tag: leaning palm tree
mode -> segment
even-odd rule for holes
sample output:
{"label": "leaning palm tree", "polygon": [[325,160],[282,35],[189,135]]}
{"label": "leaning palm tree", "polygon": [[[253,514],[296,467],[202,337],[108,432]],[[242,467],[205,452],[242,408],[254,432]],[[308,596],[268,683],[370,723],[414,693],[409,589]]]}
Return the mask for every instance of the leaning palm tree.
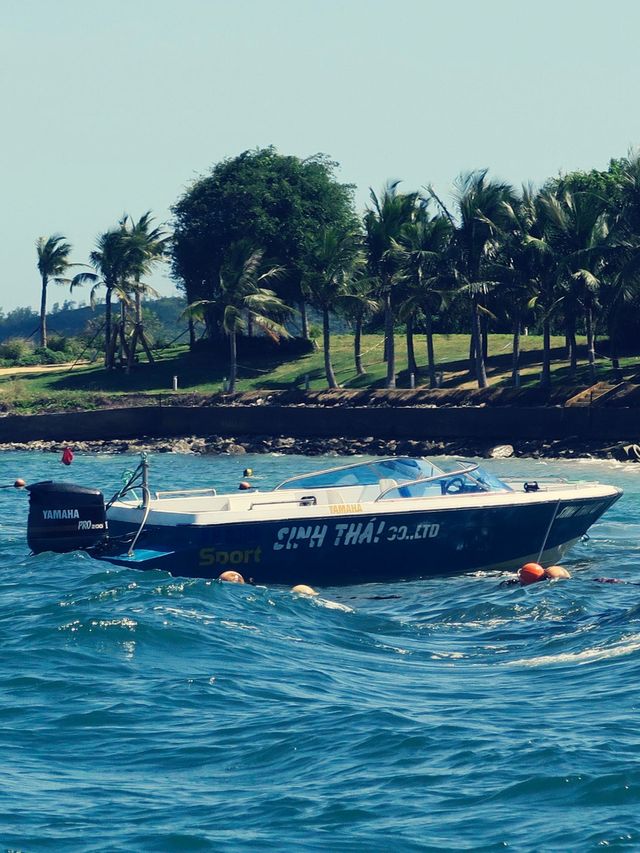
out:
{"label": "leaning palm tree", "polygon": [[398,193],[399,180],[387,184],[379,198],[371,188],[370,193],[372,207],[366,211],[364,218],[365,240],[368,258],[369,273],[378,279],[379,293],[384,307],[385,341],[385,353],[387,361],[386,388],[396,388],[395,365],[394,328],[395,324],[394,274],[396,261],[392,251],[392,240],[397,240],[403,227],[413,219],[416,209],[417,193]]}
{"label": "leaning palm tree", "polygon": [[447,255],[452,233],[452,225],[445,216],[429,217],[426,203],[420,210],[414,221],[404,227],[398,240],[393,242],[393,249],[399,263],[398,280],[404,283],[404,297],[400,310],[400,317],[405,319],[407,326],[407,344],[409,371],[416,373],[412,339],[413,326],[417,316],[424,318],[427,346],[427,356],[430,387],[436,387],[436,378],[433,333],[433,316],[443,304],[444,294],[451,278],[447,263]]}
{"label": "leaning palm tree", "polygon": [[54,234],[47,238],[41,237],[36,241],[37,257],[37,265],[41,278],[40,336],[40,347],[47,348],[47,334],[46,317],[47,309],[47,290],[50,279],[59,284],[66,284],[70,281],[62,276],[70,266],[69,257],[71,246],[61,234]]}
{"label": "leaning palm tree", "polygon": [[267,282],[279,280],[285,272],[282,266],[265,267],[263,263],[264,251],[253,247],[246,239],[230,245],[221,267],[216,299],[210,300],[199,300],[190,304],[183,314],[196,319],[203,319],[209,308],[214,307],[221,318],[221,327],[229,342],[229,392],[235,391],[237,379],[237,335],[247,328],[247,315],[253,324],[274,340],[290,337],[283,321],[294,312],[273,291],[264,287]]}
{"label": "leaning palm tree", "polygon": [[98,289],[104,287],[106,292],[105,299],[105,367],[112,368],[114,364],[118,327],[114,331],[112,316],[112,297],[115,293],[123,303],[129,301],[127,283],[130,273],[131,256],[129,243],[124,228],[121,226],[105,232],[98,237],[95,248],[90,254],[90,263],[97,272],[93,273],[83,272],[74,277],[71,284],[72,289],[77,286],[86,283],[92,284],[91,295],[91,304],[95,305]]}
{"label": "leaning palm tree", "polygon": [[338,229],[334,227],[325,227],[319,233],[310,250],[313,270],[303,284],[304,292],[312,304],[321,310],[323,319],[323,342],[325,373],[329,388],[338,388],[331,357],[331,343],[330,320],[331,312],[336,310],[347,295],[350,280],[355,270],[364,264],[364,256],[360,250],[361,238],[355,231]]}

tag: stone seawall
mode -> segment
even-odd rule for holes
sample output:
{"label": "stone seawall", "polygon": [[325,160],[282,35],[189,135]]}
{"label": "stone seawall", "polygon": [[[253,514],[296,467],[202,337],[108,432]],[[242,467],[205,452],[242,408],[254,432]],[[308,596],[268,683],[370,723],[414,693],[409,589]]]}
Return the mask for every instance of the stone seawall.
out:
{"label": "stone seawall", "polygon": [[244,436],[290,436],[302,438],[362,438],[430,440],[470,438],[512,442],[519,439],[597,441],[637,441],[640,434],[640,410],[631,408],[563,407],[505,407],[389,408],[385,409],[289,406],[221,406],[205,407],[155,406],[35,415],[11,415],[0,418],[0,442],[116,440],[147,437],[168,438],[191,435]]}

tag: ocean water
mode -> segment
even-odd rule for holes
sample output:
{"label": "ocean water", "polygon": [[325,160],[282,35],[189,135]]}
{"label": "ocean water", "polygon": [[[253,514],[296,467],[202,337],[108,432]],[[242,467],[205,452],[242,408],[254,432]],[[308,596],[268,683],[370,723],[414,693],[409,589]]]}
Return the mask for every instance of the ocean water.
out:
{"label": "ocean water", "polygon": [[[282,588],[252,588],[107,567],[82,554],[29,556],[24,537],[28,496],[10,489],[0,490],[0,849],[25,851],[472,850],[640,850],[640,585],[594,583],[601,575],[640,581],[640,464],[496,460],[491,469],[537,479],[549,474],[616,483],[626,494],[564,561],[574,579],[524,588],[500,586],[501,574],[492,573],[400,584],[326,589],[318,600],[296,596]],[[196,457],[165,454],[151,457],[153,487],[235,486],[248,465],[262,486],[339,461],[286,456]],[[4,453],[0,483],[64,478],[113,492],[136,457],[79,455],[69,470],[52,454]]]}

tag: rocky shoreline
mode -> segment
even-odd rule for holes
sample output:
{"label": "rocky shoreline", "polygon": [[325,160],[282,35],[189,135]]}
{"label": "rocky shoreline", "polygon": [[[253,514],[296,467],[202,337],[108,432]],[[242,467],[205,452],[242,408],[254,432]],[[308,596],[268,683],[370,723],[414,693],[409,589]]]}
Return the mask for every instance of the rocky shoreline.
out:
{"label": "rocky shoreline", "polygon": [[76,453],[179,453],[243,455],[249,453],[276,453],[285,454],[350,456],[354,455],[409,456],[451,455],[491,458],[508,458],[614,459],[621,461],[640,461],[640,445],[630,442],[618,442],[610,444],[573,439],[548,441],[536,440],[515,441],[511,444],[489,443],[485,440],[466,439],[462,440],[425,441],[382,439],[367,437],[360,439],[334,438],[304,438],[260,436],[221,437],[216,435],[205,437],[192,436],[172,439],[167,438],[68,442],[46,441],[0,443],[0,451],[36,451],[58,453],[68,446]]}

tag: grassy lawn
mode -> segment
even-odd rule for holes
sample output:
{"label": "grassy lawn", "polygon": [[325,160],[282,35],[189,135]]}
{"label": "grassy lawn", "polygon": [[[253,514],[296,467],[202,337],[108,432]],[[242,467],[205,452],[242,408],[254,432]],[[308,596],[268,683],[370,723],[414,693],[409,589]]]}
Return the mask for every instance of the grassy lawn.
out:
{"label": "grassy lawn", "polygon": [[[0,402],[24,410],[39,410],[71,405],[96,405],[95,396],[128,393],[158,394],[171,392],[173,376],[178,375],[179,390],[206,393],[219,392],[229,369],[226,361],[205,353],[190,354],[186,346],[174,346],[160,352],[154,365],[140,363],[130,375],[118,370],[107,373],[100,366],[78,365],[72,370],[65,368],[59,372],[37,371],[15,377],[0,377]],[[311,389],[325,388],[323,353],[319,351],[285,361],[276,354],[269,359],[240,360],[238,390],[304,388],[307,375]],[[386,368],[383,358],[383,336],[369,335],[363,337],[363,360],[367,375],[357,378],[353,362],[353,338],[349,335],[336,335],[332,340],[332,356],[338,381],[346,388],[384,387]],[[444,387],[476,387],[467,372],[469,335],[436,335],[435,342],[438,369],[444,373]],[[498,385],[510,382],[511,335],[490,335],[487,370],[490,384]],[[539,377],[542,340],[539,336],[523,336],[523,384],[536,383]],[[396,335],[398,387],[409,387],[404,336]],[[566,380],[568,371],[562,356],[563,337],[553,337],[552,344],[555,349],[553,368],[555,381]],[[415,347],[420,371],[415,384],[426,384],[426,348],[423,336],[416,336]],[[604,378],[610,376],[611,368],[608,359],[599,361],[599,374]],[[586,367],[581,367],[578,381],[589,385]],[[621,362],[627,369],[638,364],[634,358]]]}

